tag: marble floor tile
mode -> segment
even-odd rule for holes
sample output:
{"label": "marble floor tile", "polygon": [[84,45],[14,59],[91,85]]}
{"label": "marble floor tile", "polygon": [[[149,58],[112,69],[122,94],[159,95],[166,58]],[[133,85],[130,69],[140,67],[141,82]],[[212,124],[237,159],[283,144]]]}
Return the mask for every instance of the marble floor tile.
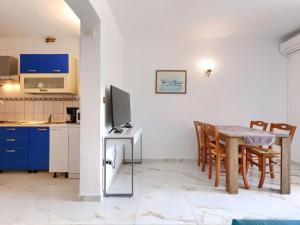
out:
{"label": "marble floor tile", "polygon": [[196,188],[193,190],[188,190],[184,193],[190,204],[198,224],[206,225],[206,224],[210,225],[214,224],[215,225],[230,225],[233,218],[240,219],[246,218],[250,218],[250,215],[232,195],[225,193],[224,189]]}
{"label": "marble floor tile", "polygon": [[143,190],[138,202],[137,209],[137,214],[135,224],[195,224],[195,219],[187,200],[184,195],[184,191],[168,191],[168,192],[160,190]]}
{"label": "marble floor tile", "polygon": [[[154,224],[159,225],[169,224],[176,225],[230,225],[233,218],[280,219],[300,219],[300,166],[292,165],[292,195],[279,195],[280,178],[278,168],[276,168],[276,177],[272,180],[268,175],[263,189],[258,189],[259,173],[256,167],[250,168],[248,176],[251,190],[244,190],[241,176],[239,182],[239,195],[228,195],[225,190],[225,176],[222,174],[220,187],[214,189],[214,180],[208,180],[207,171],[202,172],[195,162],[187,161],[174,161],[154,162],[146,162],[141,165],[135,165],[134,172],[134,196],[130,198],[106,198],[101,202],[94,202],[82,201],[78,195],[79,189],[79,179],[66,179],[62,176],[55,179],[49,173],[39,173],[33,174],[16,172],[0,173],[0,225],[138,225]],[[127,170],[119,173],[127,176]],[[121,179],[115,183],[120,185]]]}

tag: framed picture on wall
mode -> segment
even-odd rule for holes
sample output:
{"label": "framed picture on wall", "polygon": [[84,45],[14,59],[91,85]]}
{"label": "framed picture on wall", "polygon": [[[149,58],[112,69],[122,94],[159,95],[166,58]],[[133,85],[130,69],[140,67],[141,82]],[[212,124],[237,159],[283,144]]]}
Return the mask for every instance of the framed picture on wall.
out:
{"label": "framed picture on wall", "polygon": [[186,94],[187,80],[187,71],[185,70],[156,70],[156,86],[155,84],[156,91],[154,91],[158,94]]}

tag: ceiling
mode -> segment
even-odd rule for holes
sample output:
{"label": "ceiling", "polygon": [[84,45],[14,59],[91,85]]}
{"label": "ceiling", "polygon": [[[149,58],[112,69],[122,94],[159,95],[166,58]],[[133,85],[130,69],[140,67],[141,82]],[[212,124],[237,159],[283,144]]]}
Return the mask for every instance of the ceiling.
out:
{"label": "ceiling", "polygon": [[66,3],[62,0],[0,0],[0,38],[43,38],[46,36],[51,35],[55,37],[68,38],[79,37],[80,33],[80,21]]}
{"label": "ceiling", "polygon": [[238,38],[238,37],[251,38],[276,38],[281,39],[300,28],[300,0],[109,0],[112,9],[122,32],[125,38],[172,38],[205,39]]}

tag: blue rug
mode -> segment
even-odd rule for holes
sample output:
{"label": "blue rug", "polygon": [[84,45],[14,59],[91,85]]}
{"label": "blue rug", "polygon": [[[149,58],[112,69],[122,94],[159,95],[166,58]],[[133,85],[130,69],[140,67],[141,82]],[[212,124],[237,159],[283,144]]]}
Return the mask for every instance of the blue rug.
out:
{"label": "blue rug", "polygon": [[232,225],[300,225],[300,220],[235,220],[235,218],[232,222]]}

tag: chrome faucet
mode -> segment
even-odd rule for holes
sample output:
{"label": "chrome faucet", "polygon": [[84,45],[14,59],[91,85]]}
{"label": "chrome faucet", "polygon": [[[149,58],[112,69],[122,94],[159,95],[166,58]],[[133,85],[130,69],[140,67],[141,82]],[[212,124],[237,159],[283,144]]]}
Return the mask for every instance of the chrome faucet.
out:
{"label": "chrome faucet", "polygon": [[49,115],[48,119],[48,123],[51,124],[52,120],[52,115]]}

